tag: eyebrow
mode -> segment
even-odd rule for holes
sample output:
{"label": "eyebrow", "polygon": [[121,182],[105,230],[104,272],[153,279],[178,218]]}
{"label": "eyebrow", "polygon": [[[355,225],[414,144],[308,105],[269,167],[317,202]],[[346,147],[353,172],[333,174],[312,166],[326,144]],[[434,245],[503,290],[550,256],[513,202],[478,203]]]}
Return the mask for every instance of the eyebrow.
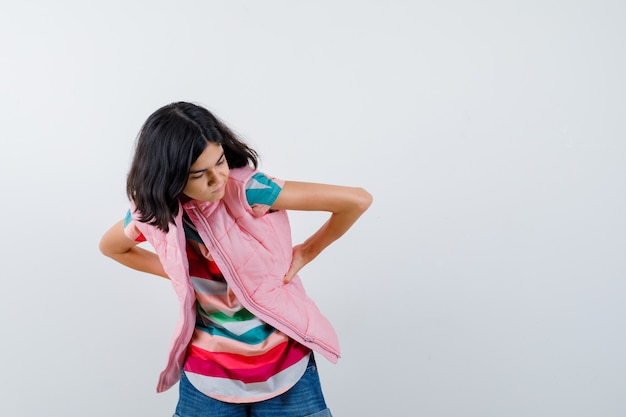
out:
{"label": "eyebrow", "polygon": [[[206,168],[202,169],[191,171],[190,170],[189,175],[191,175],[206,171],[209,168]],[[225,154],[225,153],[224,150],[218,159],[216,163],[223,159]]]}

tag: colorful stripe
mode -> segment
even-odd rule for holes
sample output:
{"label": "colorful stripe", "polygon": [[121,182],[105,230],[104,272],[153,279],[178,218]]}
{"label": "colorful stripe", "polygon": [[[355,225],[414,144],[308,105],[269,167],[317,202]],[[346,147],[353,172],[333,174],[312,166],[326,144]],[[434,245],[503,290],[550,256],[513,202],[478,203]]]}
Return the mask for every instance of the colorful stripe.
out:
{"label": "colorful stripe", "polygon": [[265,175],[261,173],[254,174],[246,185],[246,198],[248,202],[250,202],[251,206],[257,204],[271,206],[275,201],[281,190],[281,186]]}
{"label": "colorful stripe", "polygon": [[124,219],[124,232],[127,237],[137,242],[145,242],[146,239],[136,226],[133,221],[130,209],[129,208]]}
{"label": "colorful stripe", "polygon": [[197,329],[196,329],[193,336],[193,345],[204,350],[214,352],[234,352],[242,355],[253,356],[270,350],[290,339],[281,332],[275,331],[270,334],[261,342],[253,344],[246,343],[238,340],[231,337],[218,334],[213,334]]}
{"label": "colorful stripe", "polygon": [[255,317],[251,322],[252,323],[247,322],[229,323],[228,328],[225,327],[196,325],[196,329],[207,333],[211,335],[229,338],[252,345],[255,345],[263,342],[275,329]]}
{"label": "colorful stripe", "polygon": [[210,396],[219,400],[227,402],[242,403],[265,400],[281,394],[285,392],[298,382],[306,369],[309,359],[308,354],[299,361],[299,362],[266,380],[267,381],[246,384],[238,380],[207,376],[198,374],[185,370],[185,372],[190,382],[201,392],[211,392]]}
{"label": "colorful stripe", "polygon": [[209,377],[224,378],[240,381],[245,384],[262,382],[266,381],[275,375],[290,367],[309,355],[309,351],[300,345],[292,346],[288,341],[262,355],[250,356],[227,353],[208,352],[194,346],[190,346],[184,370]]}

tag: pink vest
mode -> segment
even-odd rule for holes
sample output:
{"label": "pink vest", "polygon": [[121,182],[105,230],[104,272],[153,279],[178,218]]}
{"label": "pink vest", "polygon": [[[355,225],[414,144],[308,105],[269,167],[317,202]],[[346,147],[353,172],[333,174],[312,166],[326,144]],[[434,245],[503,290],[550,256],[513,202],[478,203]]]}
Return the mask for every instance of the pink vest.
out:
{"label": "pink vest", "polygon": [[[186,202],[183,207],[197,228],[201,238],[215,260],[228,284],[243,306],[260,319],[335,363],[340,355],[338,339],[332,326],[306,294],[300,278],[296,276],[287,286],[281,282],[290,265],[292,253],[291,231],[286,211],[282,210],[268,213],[260,217],[256,217],[246,200],[245,186],[249,178],[256,172],[251,167],[231,169],[224,198],[216,203],[193,201]],[[166,369],[160,375],[157,392],[163,392],[177,383],[180,377],[187,347],[195,328],[195,294],[189,278],[188,263],[185,250],[186,241],[182,224],[182,207],[167,233],[138,220],[133,206],[132,211],[136,225],[156,251],[178,297],[180,304],[179,316],[172,341]]]}

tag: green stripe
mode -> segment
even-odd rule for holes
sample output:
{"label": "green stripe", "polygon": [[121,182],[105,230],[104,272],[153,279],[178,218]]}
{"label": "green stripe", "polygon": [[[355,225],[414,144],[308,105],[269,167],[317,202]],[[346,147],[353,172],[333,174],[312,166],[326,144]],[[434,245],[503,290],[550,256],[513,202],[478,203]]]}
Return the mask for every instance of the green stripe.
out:
{"label": "green stripe", "polygon": [[[246,187],[246,198],[249,204],[252,206],[256,204],[260,204],[270,206],[274,203],[281,191],[281,187],[264,174],[262,173],[255,173],[249,181]],[[260,186],[260,188],[256,187]]]}
{"label": "green stripe", "polygon": [[222,312],[217,312],[206,314],[200,309],[197,311],[202,315],[219,324],[222,324],[232,322],[241,322],[250,320],[256,317],[246,309],[242,309],[237,312],[232,316],[230,316]]}
{"label": "green stripe", "polygon": [[258,326],[241,335],[234,334],[225,329],[212,326],[208,326],[208,327],[197,325],[196,329],[206,332],[212,335],[224,337],[248,344],[255,345],[263,342],[276,330],[265,323],[264,325]]}
{"label": "green stripe", "polygon": [[124,222],[124,227],[128,226],[128,225],[132,220],[131,210],[129,208],[128,210],[125,217]]}

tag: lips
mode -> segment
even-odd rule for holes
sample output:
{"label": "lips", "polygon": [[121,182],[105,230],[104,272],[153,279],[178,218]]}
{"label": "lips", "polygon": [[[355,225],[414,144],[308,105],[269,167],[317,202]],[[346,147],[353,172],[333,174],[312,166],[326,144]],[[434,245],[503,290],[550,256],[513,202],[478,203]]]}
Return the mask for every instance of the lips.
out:
{"label": "lips", "polygon": [[220,187],[213,191],[212,190],[212,194],[219,193],[223,191],[225,187],[225,183],[223,183]]}

